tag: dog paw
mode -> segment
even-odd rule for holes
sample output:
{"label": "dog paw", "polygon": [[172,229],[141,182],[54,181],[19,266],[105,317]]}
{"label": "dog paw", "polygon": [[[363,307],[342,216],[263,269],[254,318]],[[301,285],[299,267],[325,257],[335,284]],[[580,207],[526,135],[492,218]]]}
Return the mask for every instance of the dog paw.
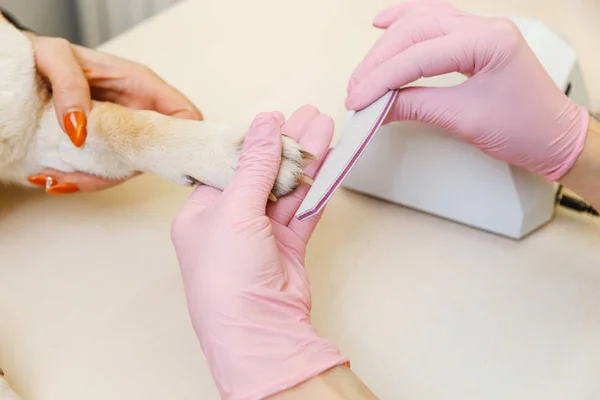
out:
{"label": "dog paw", "polygon": [[272,191],[270,199],[275,200],[292,192],[298,187],[301,182],[308,184],[312,184],[313,180],[303,173],[303,169],[307,160],[316,160],[316,157],[303,149],[292,139],[286,136],[282,136],[282,155],[278,175]]}
{"label": "dog paw", "polygon": [[[165,148],[161,154],[154,157],[155,165],[152,171],[178,184],[187,185],[203,184],[223,190],[234,177],[243,145],[244,136],[239,134],[239,130],[234,131],[228,128],[222,128],[204,123],[202,131],[198,131],[198,124],[194,131],[178,131],[170,145]],[[294,191],[303,182],[312,185],[312,179],[303,173],[303,169],[307,161],[317,159],[313,155],[306,151],[295,141],[290,137],[282,136],[282,155],[278,175],[269,198],[273,201]]]}
{"label": "dog paw", "polygon": [[0,400],[23,400],[20,396],[15,393],[9,385],[4,378],[4,374],[1,368],[0,370]]}

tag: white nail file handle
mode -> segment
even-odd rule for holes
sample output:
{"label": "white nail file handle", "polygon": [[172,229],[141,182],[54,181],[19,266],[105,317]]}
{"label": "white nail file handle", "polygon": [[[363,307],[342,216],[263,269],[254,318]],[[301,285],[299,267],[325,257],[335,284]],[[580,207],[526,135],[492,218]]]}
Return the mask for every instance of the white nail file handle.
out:
{"label": "white nail file handle", "polygon": [[387,93],[365,109],[357,112],[351,112],[348,120],[343,129],[339,142],[329,153],[308,193],[297,212],[296,217],[302,221],[318,214],[328,202],[352,168],[371,140],[385,119],[399,92],[395,90]]}

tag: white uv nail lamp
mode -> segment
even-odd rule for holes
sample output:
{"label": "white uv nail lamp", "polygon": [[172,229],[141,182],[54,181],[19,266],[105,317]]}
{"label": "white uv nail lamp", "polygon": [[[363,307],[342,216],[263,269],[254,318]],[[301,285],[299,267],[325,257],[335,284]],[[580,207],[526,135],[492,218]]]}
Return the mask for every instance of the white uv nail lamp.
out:
{"label": "white uv nail lamp", "polygon": [[[342,183],[343,187],[470,226],[515,239],[520,239],[551,221],[554,215],[557,186],[523,169],[494,160],[469,144],[436,127],[416,122],[400,122],[381,127]],[[589,109],[589,100],[575,50],[563,37],[539,21],[530,19],[512,18],[522,32],[523,36],[552,78],[576,103]],[[465,79],[461,74],[449,74],[443,76],[419,80],[415,85],[444,87],[456,85]]]}

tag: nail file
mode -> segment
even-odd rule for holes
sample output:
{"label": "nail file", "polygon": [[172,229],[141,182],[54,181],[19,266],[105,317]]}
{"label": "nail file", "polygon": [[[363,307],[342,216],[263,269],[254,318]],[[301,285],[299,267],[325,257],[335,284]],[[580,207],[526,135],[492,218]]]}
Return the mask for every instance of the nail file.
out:
{"label": "nail file", "polygon": [[330,152],[320,169],[308,193],[297,212],[296,216],[301,222],[318,214],[331,198],[364,151],[385,119],[399,92],[395,90],[387,93],[366,108],[357,112],[352,111],[343,129],[339,142]]}

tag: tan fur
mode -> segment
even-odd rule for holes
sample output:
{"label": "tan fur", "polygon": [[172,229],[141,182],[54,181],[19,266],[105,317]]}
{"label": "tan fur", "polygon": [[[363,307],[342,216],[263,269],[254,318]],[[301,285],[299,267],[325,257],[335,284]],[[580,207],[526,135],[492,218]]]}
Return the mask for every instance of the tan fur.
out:
{"label": "tan fur", "polygon": [[95,103],[92,111],[89,116],[89,121],[88,125],[93,131],[102,136],[107,143],[118,152],[138,151],[142,151],[145,146],[151,146],[154,141],[159,139],[160,135],[157,124],[153,123],[148,123],[150,119],[158,120],[160,116],[153,116],[154,118],[137,111],[111,103]]}

